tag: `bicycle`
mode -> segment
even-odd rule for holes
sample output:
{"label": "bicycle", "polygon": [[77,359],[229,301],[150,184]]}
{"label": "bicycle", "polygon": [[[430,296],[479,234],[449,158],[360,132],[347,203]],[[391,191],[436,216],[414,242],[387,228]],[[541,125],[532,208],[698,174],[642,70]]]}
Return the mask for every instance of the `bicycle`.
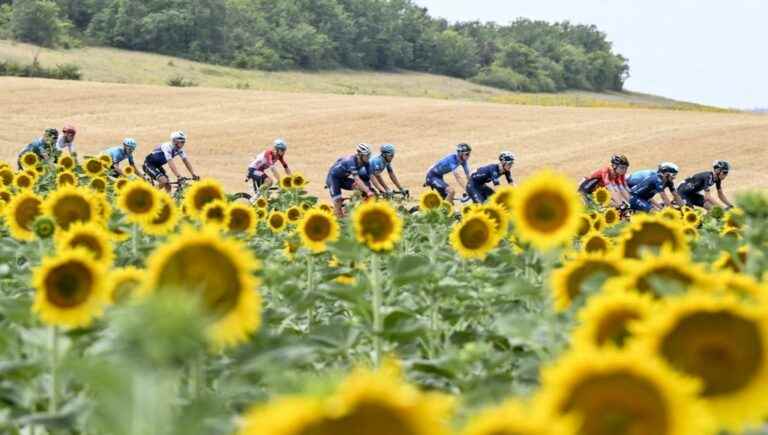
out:
{"label": "bicycle", "polygon": [[240,192],[234,193],[231,197],[232,201],[243,200],[253,203],[258,197],[264,195],[269,196],[272,192],[276,192],[280,190],[280,188],[276,186],[272,186],[267,189],[259,188],[256,195],[248,192]]}

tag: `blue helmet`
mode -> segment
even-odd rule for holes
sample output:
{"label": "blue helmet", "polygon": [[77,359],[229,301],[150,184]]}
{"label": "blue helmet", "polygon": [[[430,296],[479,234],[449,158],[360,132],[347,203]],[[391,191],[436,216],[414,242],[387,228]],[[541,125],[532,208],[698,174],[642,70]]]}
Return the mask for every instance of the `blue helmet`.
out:
{"label": "blue helmet", "polygon": [[384,155],[389,155],[394,156],[395,152],[395,146],[392,144],[383,144],[380,149],[381,153]]}
{"label": "blue helmet", "polygon": [[287,149],[287,145],[283,138],[279,138],[274,141],[274,148],[278,151],[286,151]]}
{"label": "blue helmet", "polygon": [[125,138],[122,143],[125,147],[127,147],[130,151],[134,151],[137,147],[138,145],[134,138]]}

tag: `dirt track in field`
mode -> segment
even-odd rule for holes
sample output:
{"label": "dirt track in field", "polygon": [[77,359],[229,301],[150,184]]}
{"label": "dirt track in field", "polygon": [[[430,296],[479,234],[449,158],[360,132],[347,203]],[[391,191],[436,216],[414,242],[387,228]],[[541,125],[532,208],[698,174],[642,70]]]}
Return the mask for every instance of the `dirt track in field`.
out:
{"label": "dirt track in field", "polygon": [[281,93],[201,88],[178,88],[10,78],[0,78],[0,111],[4,125],[0,132],[0,160],[13,161],[18,150],[50,126],[59,127],[68,122],[78,126],[77,146],[80,153],[95,153],[118,142],[127,135],[139,140],[139,162],[157,144],[165,141],[172,130],[183,129],[189,136],[187,151],[198,173],[218,177],[232,191],[245,189],[243,178],[248,161],[276,137],[284,137],[289,144],[288,163],[310,179],[312,193],[320,194],[327,169],[337,157],[352,153],[357,142],[397,144],[399,150],[394,164],[403,182],[412,189],[420,189],[426,169],[461,141],[473,144],[472,166],[491,163],[502,149],[512,150],[519,157],[514,176],[521,179],[539,168],[550,167],[563,171],[576,180],[605,163],[612,153],[621,152],[631,157],[632,169],[651,168],[663,159],[679,163],[684,175],[707,169],[715,158],[728,158],[735,168],[726,184],[726,191],[768,187],[768,171],[764,170],[768,155],[768,116],[648,110],[535,107],[414,98]]}

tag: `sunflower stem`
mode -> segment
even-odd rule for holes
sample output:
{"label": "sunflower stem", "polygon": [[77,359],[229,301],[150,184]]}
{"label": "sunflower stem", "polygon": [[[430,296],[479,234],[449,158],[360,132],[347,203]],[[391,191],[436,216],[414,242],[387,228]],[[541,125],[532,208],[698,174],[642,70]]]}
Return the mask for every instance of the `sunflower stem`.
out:
{"label": "sunflower stem", "polygon": [[53,415],[57,412],[58,404],[58,374],[59,340],[59,332],[57,326],[49,326],[49,353],[50,377],[49,414]]}
{"label": "sunflower stem", "polygon": [[[311,253],[306,256],[307,282],[307,294],[311,295],[314,291],[313,267],[314,263],[314,257]],[[314,319],[314,307],[310,306],[308,313],[308,323],[311,325]]]}
{"label": "sunflower stem", "polygon": [[374,253],[371,258],[369,279],[372,291],[372,304],[374,343],[374,363],[377,368],[380,365],[382,348],[381,337],[383,326],[381,314],[382,302],[382,293],[379,281],[379,264],[378,255]]}
{"label": "sunflower stem", "polygon": [[191,367],[192,375],[191,380],[192,384],[191,393],[193,398],[200,398],[204,393],[206,381],[205,364],[205,352],[201,352],[194,360]]}
{"label": "sunflower stem", "polygon": [[138,256],[138,247],[139,229],[138,224],[134,223],[132,226],[132,254],[135,260]]}
{"label": "sunflower stem", "polygon": [[46,254],[47,249],[46,248],[45,241],[41,239],[38,239],[38,243],[39,263],[37,264],[41,264]]}

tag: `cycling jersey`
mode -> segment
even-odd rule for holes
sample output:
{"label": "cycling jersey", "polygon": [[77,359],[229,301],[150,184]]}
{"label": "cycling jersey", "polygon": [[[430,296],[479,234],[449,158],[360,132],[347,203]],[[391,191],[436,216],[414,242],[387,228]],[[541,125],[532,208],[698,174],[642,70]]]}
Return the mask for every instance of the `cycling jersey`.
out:
{"label": "cycling jersey", "polygon": [[379,155],[370,159],[368,166],[370,169],[372,174],[368,174],[368,168],[362,168],[359,175],[362,179],[366,180],[370,180],[371,175],[376,175],[381,173],[385,170],[390,171],[392,170],[391,165],[382,155]]}
{"label": "cycling jersey", "polygon": [[164,143],[156,147],[145,159],[145,164],[157,167],[161,167],[167,164],[167,162],[178,156],[186,160],[187,156],[184,150],[176,147],[172,143],[168,142],[169,143]]}
{"label": "cycling jersey", "polygon": [[48,146],[44,139],[41,137],[36,139],[32,142],[24,147],[18,156],[22,156],[29,152],[34,152],[39,158],[44,158],[46,153],[48,149]]}
{"label": "cycling jersey", "polygon": [[364,163],[358,160],[356,155],[352,155],[337,160],[330,169],[326,180],[326,184],[328,188],[332,199],[335,200],[341,197],[341,190],[352,190],[354,186],[354,177],[360,176],[364,173],[368,175],[371,171],[368,163]]}
{"label": "cycling jersey", "polygon": [[75,154],[75,142],[66,142],[65,134],[58,137],[56,144],[56,149],[60,152],[67,151],[71,154]]}
{"label": "cycling jersey", "polygon": [[438,177],[442,178],[446,174],[452,172],[460,166],[462,167],[466,176],[469,177],[469,173],[470,173],[467,160],[461,160],[457,153],[453,153],[441,159],[430,168],[427,176]]}
{"label": "cycling jersey", "polygon": [[130,165],[135,166],[132,153],[127,153],[123,146],[116,146],[106,150],[105,153],[111,157],[113,165],[117,165],[127,158]]}
{"label": "cycling jersey", "polygon": [[631,197],[635,197],[646,200],[650,200],[657,194],[663,191],[667,183],[665,183],[662,176],[658,173],[654,172],[634,186],[630,191]]}
{"label": "cycling jersey", "polygon": [[595,188],[592,190],[602,187],[610,188],[613,186],[623,186],[626,190],[628,188],[625,175],[621,174],[621,175],[614,171],[610,165],[606,167],[596,171],[589,176],[586,180],[596,181]]}
{"label": "cycling jersey", "polygon": [[259,172],[263,172],[272,167],[275,163],[279,161],[286,170],[288,166],[284,159],[284,156],[280,156],[271,148],[259,154],[249,165],[249,169],[253,169]]}
{"label": "cycling jersey", "polygon": [[713,185],[715,186],[718,191],[722,190],[721,180],[717,179],[714,173],[710,171],[699,173],[687,178],[678,186],[678,190],[686,194],[697,193],[704,191],[708,192]]}
{"label": "cycling jersey", "polygon": [[499,167],[499,164],[491,164],[478,168],[470,177],[470,182],[480,185],[486,184],[491,182],[495,185],[499,185],[502,174],[510,185],[513,181],[510,172],[502,172]]}
{"label": "cycling jersey", "polygon": [[[627,180],[627,185],[631,188],[640,183],[647,178],[653,175],[658,173],[658,171],[651,169],[634,172]],[[676,191],[673,181],[670,180],[665,183],[664,188],[668,189],[672,192]]]}

